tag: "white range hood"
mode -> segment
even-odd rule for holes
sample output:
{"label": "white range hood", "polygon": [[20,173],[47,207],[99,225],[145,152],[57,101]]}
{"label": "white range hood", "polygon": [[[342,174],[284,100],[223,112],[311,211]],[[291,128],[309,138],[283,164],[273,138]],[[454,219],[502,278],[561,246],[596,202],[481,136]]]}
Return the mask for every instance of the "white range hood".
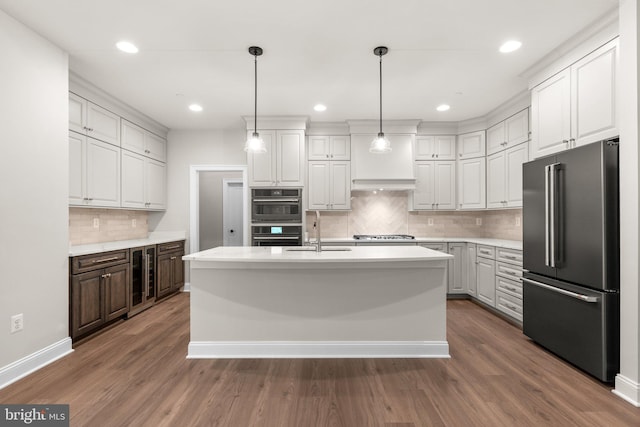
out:
{"label": "white range hood", "polygon": [[414,174],[412,150],[415,134],[385,134],[391,143],[392,152],[381,154],[369,153],[369,147],[376,134],[351,134],[351,162],[352,190],[414,190],[416,182]]}

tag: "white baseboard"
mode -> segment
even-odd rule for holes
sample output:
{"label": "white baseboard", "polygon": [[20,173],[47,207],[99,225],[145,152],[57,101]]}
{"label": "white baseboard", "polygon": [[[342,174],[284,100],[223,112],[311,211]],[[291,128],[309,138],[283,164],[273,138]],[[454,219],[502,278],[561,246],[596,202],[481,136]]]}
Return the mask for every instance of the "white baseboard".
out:
{"label": "white baseboard", "polygon": [[190,341],[188,348],[187,359],[268,358],[450,358],[448,341],[434,341],[430,342],[416,341],[306,341],[302,342],[290,341],[282,341],[264,342],[260,341],[216,342],[200,342]]}
{"label": "white baseboard", "polygon": [[72,340],[68,337],[40,350],[35,352],[4,367],[0,368],[0,389],[1,389],[16,381],[73,352],[72,345]]}
{"label": "white baseboard", "polygon": [[183,288],[182,292],[190,292],[190,282],[185,282],[183,286]]}
{"label": "white baseboard", "polygon": [[637,407],[640,407],[640,384],[620,374],[618,374],[615,379],[615,389],[611,391],[621,398],[632,404]]}

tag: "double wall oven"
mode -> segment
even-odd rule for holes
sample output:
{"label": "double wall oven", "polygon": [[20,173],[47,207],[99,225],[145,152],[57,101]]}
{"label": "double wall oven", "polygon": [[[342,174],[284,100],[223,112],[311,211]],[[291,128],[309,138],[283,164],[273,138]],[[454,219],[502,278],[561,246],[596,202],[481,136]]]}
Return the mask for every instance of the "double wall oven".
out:
{"label": "double wall oven", "polygon": [[253,188],[252,192],[251,213],[252,224],[251,231],[252,246],[302,246],[302,188]]}

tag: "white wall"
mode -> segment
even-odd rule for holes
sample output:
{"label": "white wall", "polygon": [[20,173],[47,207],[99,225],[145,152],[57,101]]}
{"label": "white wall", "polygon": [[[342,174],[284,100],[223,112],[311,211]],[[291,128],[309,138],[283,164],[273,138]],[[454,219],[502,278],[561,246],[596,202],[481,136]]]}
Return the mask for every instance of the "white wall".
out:
{"label": "white wall", "polygon": [[[68,337],[68,77],[68,57],[66,53],[13,19],[0,10],[0,113],[1,120],[0,191],[0,272],[0,369],[29,355]],[[24,331],[9,335],[10,316],[18,313],[24,313]]]}
{"label": "white wall", "polygon": [[636,0],[621,0],[620,5],[620,73],[619,77],[620,115],[620,208],[621,230],[620,252],[621,286],[620,374],[616,378],[616,386],[615,393],[640,406],[640,319],[639,315],[640,303],[639,281],[640,277],[639,216],[639,177],[638,168],[640,163],[638,145],[639,141],[638,124],[640,117],[638,62],[638,50],[640,39],[638,32],[638,24],[640,20],[640,11]]}

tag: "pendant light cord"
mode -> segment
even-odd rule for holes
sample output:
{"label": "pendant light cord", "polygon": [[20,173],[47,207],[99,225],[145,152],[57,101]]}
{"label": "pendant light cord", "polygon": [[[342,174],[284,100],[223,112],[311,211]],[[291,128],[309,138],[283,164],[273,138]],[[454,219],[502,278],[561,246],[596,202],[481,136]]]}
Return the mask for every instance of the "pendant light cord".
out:
{"label": "pendant light cord", "polygon": [[382,133],[382,52],[379,56],[379,65],[380,83],[379,81],[380,89],[380,131],[378,132]]}
{"label": "pendant light cord", "polygon": [[254,55],[254,134],[258,133],[257,132],[257,55]]}

